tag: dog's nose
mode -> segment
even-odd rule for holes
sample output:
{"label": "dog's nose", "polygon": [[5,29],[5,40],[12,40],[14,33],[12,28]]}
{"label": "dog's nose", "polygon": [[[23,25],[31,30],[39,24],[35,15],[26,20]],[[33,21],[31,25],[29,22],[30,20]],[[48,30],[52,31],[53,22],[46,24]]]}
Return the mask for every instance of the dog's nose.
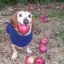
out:
{"label": "dog's nose", "polygon": [[29,22],[28,20],[24,20],[23,22],[26,26]]}

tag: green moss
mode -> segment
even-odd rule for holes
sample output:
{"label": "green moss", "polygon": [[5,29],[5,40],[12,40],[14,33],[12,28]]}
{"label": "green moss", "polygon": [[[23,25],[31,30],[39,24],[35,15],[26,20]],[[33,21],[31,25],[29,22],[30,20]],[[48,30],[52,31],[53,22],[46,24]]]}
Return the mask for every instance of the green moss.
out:
{"label": "green moss", "polygon": [[5,30],[2,29],[0,29],[0,33],[1,33]]}
{"label": "green moss", "polygon": [[64,64],[64,59],[59,62],[60,64]]}
{"label": "green moss", "polygon": [[59,10],[52,10],[50,9],[48,16],[49,17],[53,18],[52,17],[64,18],[64,13],[63,15],[61,14],[60,14]]}
{"label": "green moss", "polygon": [[41,13],[37,13],[33,14],[34,18],[39,18],[40,14]]}

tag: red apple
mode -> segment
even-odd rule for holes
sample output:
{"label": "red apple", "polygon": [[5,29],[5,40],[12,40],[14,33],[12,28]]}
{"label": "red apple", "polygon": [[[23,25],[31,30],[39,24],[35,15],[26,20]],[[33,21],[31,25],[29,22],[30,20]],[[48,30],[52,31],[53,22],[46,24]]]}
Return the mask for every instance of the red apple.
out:
{"label": "red apple", "polygon": [[36,7],[36,10],[39,11],[40,11],[40,7]]}
{"label": "red apple", "polygon": [[44,4],[43,6],[42,4],[42,8],[45,8]]}
{"label": "red apple", "polygon": [[14,8],[12,7],[13,8],[9,8],[10,13],[11,12],[14,12]]}
{"label": "red apple", "polygon": [[33,10],[33,6],[31,6],[30,5],[29,10]]}
{"label": "red apple", "polygon": [[24,35],[28,33],[30,29],[29,25],[27,25],[19,24],[17,28],[19,32],[20,33]]}
{"label": "red apple", "polygon": [[41,44],[47,45],[48,43],[48,38],[42,38],[40,41]]}
{"label": "red apple", "polygon": [[64,6],[61,6],[62,9],[64,9]]}
{"label": "red apple", "polygon": [[40,14],[40,19],[43,19],[41,20],[45,19],[45,15],[43,13],[41,16]]}
{"label": "red apple", "polygon": [[47,5],[43,7],[46,9],[49,7]]}
{"label": "red apple", "polygon": [[43,58],[39,57],[38,57],[36,58],[35,59],[34,64],[45,64],[45,60]]}
{"label": "red apple", "polygon": [[49,22],[49,18],[45,18],[42,20],[46,23]]}
{"label": "red apple", "polygon": [[40,11],[40,8],[38,6],[37,11]]}
{"label": "red apple", "polygon": [[27,56],[25,62],[25,64],[34,64],[34,57],[32,56]]}
{"label": "red apple", "polygon": [[58,6],[60,6],[62,5],[58,3]]}
{"label": "red apple", "polygon": [[47,6],[48,8],[52,8],[52,4],[48,4]]}
{"label": "red apple", "polygon": [[42,44],[41,44],[39,48],[40,52],[43,53],[47,52],[47,46]]}

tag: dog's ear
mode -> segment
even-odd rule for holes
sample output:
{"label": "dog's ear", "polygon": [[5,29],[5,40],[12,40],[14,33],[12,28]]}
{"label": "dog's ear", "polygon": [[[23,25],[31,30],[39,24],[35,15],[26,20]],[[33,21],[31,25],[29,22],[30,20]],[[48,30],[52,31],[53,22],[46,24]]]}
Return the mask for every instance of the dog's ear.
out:
{"label": "dog's ear", "polygon": [[14,28],[17,28],[18,24],[17,19],[17,13],[18,13],[17,11],[11,19],[11,22]]}
{"label": "dog's ear", "polygon": [[32,17],[32,29],[36,28],[35,27],[35,20],[33,16]]}

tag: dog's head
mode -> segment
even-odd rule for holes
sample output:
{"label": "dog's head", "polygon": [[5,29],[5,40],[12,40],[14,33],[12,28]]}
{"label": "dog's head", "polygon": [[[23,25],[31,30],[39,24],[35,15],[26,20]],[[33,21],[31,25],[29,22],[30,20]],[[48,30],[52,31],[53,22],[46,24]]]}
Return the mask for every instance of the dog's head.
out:
{"label": "dog's head", "polygon": [[11,22],[13,26],[13,27],[17,29],[17,28],[19,24],[28,25],[30,26],[30,29],[28,33],[30,32],[33,27],[34,29],[34,20],[33,16],[30,12],[24,11],[18,11],[20,12],[16,12],[14,16],[12,17]]}

